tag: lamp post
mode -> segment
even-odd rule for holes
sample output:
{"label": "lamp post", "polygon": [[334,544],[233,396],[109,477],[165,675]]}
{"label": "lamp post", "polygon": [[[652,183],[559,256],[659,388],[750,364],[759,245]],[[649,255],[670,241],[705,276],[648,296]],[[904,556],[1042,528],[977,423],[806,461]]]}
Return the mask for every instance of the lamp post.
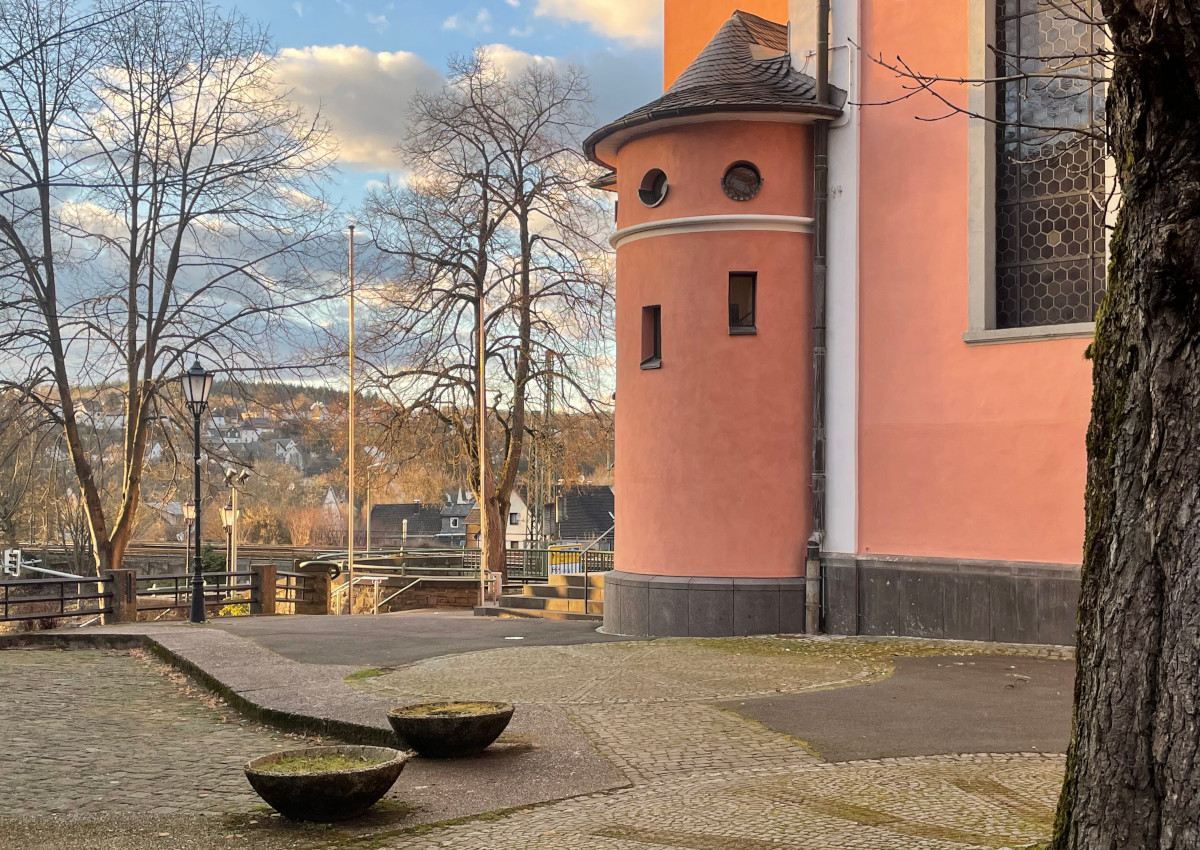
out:
{"label": "lamp post", "polygon": [[191,501],[187,501],[182,507],[185,524],[185,573],[191,570],[191,549],[192,529],[195,516],[195,503]]}
{"label": "lamp post", "polygon": [[249,470],[244,469],[240,472],[236,472],[231,468],[227,468],[225,474],[226,483],[230,490],[230,496],[228,506],[222,509],[222,518],[223,526],[227,532],[227,571],[237,572],[239,539],[238,534],[238,522],[240,518],[239,495],[239,487],[244,485],[250,476]]}
{"label": "lamp post", "polygon": [[226,533],[226,570],[231,572],[236,570],[236,566],[231,566],[232,544],[232,532],[234,523],[235,509],[231,501],[221,509],[221,518],[222,526]]}
{"label": "lamp post", "polygon": [[200,418],[206,408],[214,379],[214,374],[206,371],[197,359],[192,366],[182,377],[183,397],[194,418],[194,482],[193,499],[195,507],[193,562],[193,569],[190,620],[193,624],[205,622],[204,583],[201,567],[201,516],[200,467],[201,454],[200,447]]}

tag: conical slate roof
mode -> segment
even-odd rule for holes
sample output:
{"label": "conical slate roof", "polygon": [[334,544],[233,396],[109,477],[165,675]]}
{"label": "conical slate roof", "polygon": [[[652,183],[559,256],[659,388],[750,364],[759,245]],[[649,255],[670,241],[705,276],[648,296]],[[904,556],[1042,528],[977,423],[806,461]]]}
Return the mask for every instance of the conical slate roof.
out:
{"label": "conical slate roof", "polygon": [[[589,158],[596,159],[596,147],[604,140],[624,130],[663,119],[708,113],[733,112],[805,112],[837,115],[840,108],[817,103],[815,79],[792,68],[787,26],[738,10],[725,23],[703,51],[660,98],[632,112],[592,134],[584,143]],[[844,101],[844,93],[832,92],[831,98],[839,103]]]}

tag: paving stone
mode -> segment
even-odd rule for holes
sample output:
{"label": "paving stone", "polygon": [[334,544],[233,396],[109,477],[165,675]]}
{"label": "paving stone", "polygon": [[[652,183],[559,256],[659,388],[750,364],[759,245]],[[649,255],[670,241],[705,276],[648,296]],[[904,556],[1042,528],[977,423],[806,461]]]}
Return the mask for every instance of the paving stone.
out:
{"label": "paving stone", "polygon": [[161,815],[244,812],[261,803],[244,778],[241,765],[254,756],[297,745],[297,739],[267,730],[227,710],[217,711],[184,694],[145,663],[122,653],[99,651],[61,652],[0,652],[0,728],[16,731],[5,740],[3,814],[7,816],[66,815],[125,812]]}

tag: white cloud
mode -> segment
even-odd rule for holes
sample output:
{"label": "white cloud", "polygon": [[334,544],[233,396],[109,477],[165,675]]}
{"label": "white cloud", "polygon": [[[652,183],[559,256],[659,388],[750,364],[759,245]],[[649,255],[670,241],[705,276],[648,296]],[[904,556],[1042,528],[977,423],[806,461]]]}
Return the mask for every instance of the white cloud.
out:
{"label": "white cloud", "polygon": [[662,91],[661,55],[651,50],[622,51],[619,55],[605,51],[590,51],[570,54],[564,57],[550,57],[531,54],[505,44],[492,44],[484,48],[495,62],[508,73],[518,73],[528,65],[535,62],[549,65],[561,69],[569,64],[582,65],[588,72],[593,100],[593,111],[598,127],[658,97]]}
{"label": "white cloud", "polygon": [[508,5],[513,8],[518,8],[520,5],[520,0],[504,0]]}
{"label": "white cloud", "polygon": [[533,35],[534,29],[532,25],[530,25],[523,28],[511,27],[509,33],[511,36],[521,38],[527,38]]}
{"label": "white cloud", "polygon": [[418,90],[436,87],[442,82],[440,73],[419,56],[408,52],[376,53],[362,47],[338,45],[325,47],[288,48],[279,52],[278,75],[281,82],[293,91],[293,99],[311,110],[320,107],[338,139],[340,161],[349,167],[369,171],[399,171],[403,166],[393,149],[407,131],[408,102]]}
{"label": "white cloud", "polygon": [[293,3],[291,7],[297,15],[299,17],[303,17],[305,12],[305,8],[302,3],[298,1]]}
{"label": "white cloud", "polygon": [[[393,181],[404,179],[405,166],[393,148],[407,133],[408,104],[415,92],[438,87],[443,80],[439,71],[413,52],[377,53],[362,47],[339,45],[282,50],[277,61],[280,81],[293,91],[293,100],[310,109],[321,108],[339,143],[339,158],[345,166],[362,171],[391,173]],[[589,68],[598,126],[653,99],[661,93],[661,58],[655,50],[624,51],[619,55],[600,50],[555,58],[531,54],[505,44],[494,44],[485,48],[494,61],[508,73],[517,73],[534,62],[561,68],[570,62]]]}
{"label": "white cloud", "polygon": [[663,21],[663,3],[652,0],[537,0],[535,15],[573,22],[586,23],[597,33],[633,46],[644,47],[656,47],[661,45]]}
{"label": "white cloud", "polygon": [[381,33],[391,25],[386,15],[378,15],[371,13],[366,13],[366,21],[375,28],[377,32]]}
{"label": "white cloud", "polygon": [[486,9],[482,9],[472,18],[461,13],[453,14],[443,22],[442,29],[462,32],[472,38],[491,31],[492,27],[492,14]]}

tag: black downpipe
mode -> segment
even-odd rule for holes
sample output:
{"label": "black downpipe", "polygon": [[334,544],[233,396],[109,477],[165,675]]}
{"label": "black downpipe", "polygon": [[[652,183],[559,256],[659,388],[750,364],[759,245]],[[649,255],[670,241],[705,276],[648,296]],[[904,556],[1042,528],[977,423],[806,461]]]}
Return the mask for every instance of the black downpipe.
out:
{"label": "black downpipe", "polygon": [[[824,632],[826,613],[826,565],[820,554],[826,529],[826,439],[825,416],[827,336],[826,316],[828,268],[827,252],[828,248],[829,162],[828,156],[829,120],[819,119],[814,124],[814,222],[812,300],[813,319],[812,336],[813,385],[812,392],[812,458],[811,491],[812,501],[811,534],[807,544],[806,563],[806,630],[810,633]],[[829,106],[829,44],[830,0],[819,0],[817,5],[816,80],[816,99],[819,105]]]}

